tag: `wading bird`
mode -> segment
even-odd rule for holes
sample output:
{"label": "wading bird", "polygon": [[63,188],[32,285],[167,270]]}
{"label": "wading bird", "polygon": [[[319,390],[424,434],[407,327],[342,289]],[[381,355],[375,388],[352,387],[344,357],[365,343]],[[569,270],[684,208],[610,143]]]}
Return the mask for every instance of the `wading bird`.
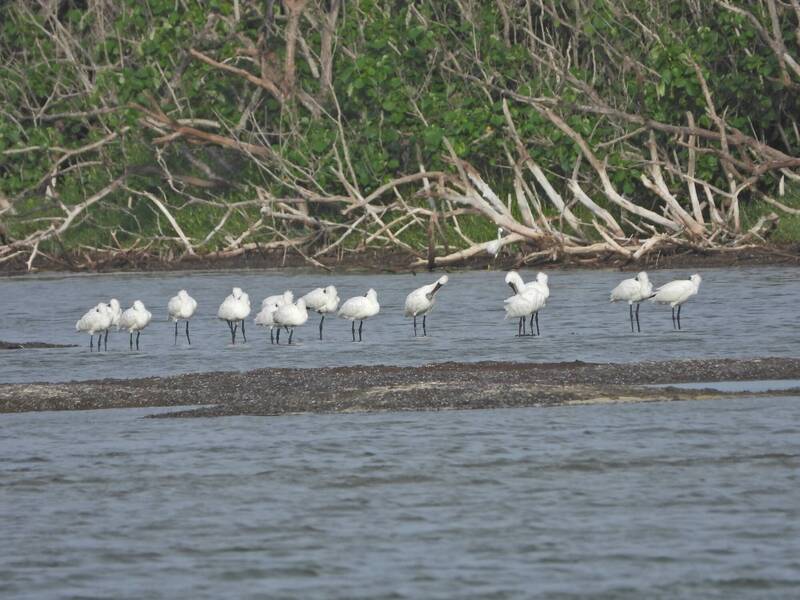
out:
{"label": "wading bird", "polygon": [[538,273],[535,281],[525,284],[521,277],[516,271],[510,271],[506,276],[505,281],[517,295],[525,291],[530,290],[536,291],[541,298],[536,302],[537,307],[531,317],[531,334],[533,334],[532,326],[534,319],[536,324],[536,334],[540,335],[538,315],[539,310],[545,307],[550,294],[548,282],[548,276],[542,272]]}
{"label": "wading bird", "polygon": [[319,325],[319,339],[323,340],[323,324],[326,314],[336,313],[340,300],[335,286],[330,285],[324,288],[316,288],[301,298],[305,301],[307,309],[315,311],[322,316]]}
{"label": "wading bird", "polygon": [[534,319],[534,315],[545,305],[545,299],[538,289],[531,287],[529,288],[521,288],[512,296],[504,300],[506,314],[505,319],[518,318],[518,336],[522,336],[526,335],[525,324],[526,317],[530,316],[530,335],[534,335],[533,327]]}
{"label": "wading bird", "polygon": [[305,300],[301,298],[294,303],[283,304],[277,308],[273,315],[273,319],[277,328],[278,326],[277,338],[276,342],[279,343],[280,331],[280,327],[285,328],[289,333],[288,344],[291,346],[294,328],[298,326],[301,326],[307,322],[308,316]]}
{"label": "wading bird", "polygon": [[127,329],[129,333],[129,346],[132,351],[133,348],[133,332],[136,331],[136,350],[139,350],[139,338],[141,331],[150,323],[152,316],[141,301],[138,300],[134,302],[132,307],[124,311],[120,318],[119,325],[121,329]]}
{"label": "wading bird", "polygon": [[352,338],[355,343],[355,320],[361,321],[358,329],[359,337],[359,342],[362,341],[362,333],[363,321],[369,318],[373,317],[379,313],[380,307],[377,298],[377,294],[374,289],[370,289],[365,296],[358,296],[351,298],[344,302],[338,312],[339,317],[352,321]]}
{"label": "wading bird", "polygon": [[271,343],[275,343],[273,331],[275,326],[274,315],[275,311],[281,306],[285,304],[289,304],[293,302],[293,294],[289,289],[282,294],[270,296],[266,298],[262,301],[262,306],[260,311],[255,318],[255,324],[264,327],[269,327]]}
{"label": "wading bird", "polygon": [[[672,314],[673,328],[681,329],[680,317],[681,311],[681,305],[691,297],[698,293],[700,284],[703,278],[698,274],[694,274],[687,280],[678,280],[670,282],[658,288],[652,298],[653,302],[665,304],[670,304],[672,308]],[[675,309],[676,305],[678,307],[677,318]]]}
{"label": "wading bird", "polygon": [[448,276],[444,275],[432,284],[423,286],[411,292],[406,298],[404,307],[405,317],[413,317],[414,336],[417,337],[417,317],[422,315],[423,336],[427,336],[426,327],[426,318],[433,308],[435,303],[435,296],[439,289],[448,283]]}
{"label": "wading bird", "polygon": [[168,310],[169,318],[173,320],[175,324],[174,342],[177,346],[178,332],[178,320],[185,320],[185,335],[190,346],[191,344],[189,333],[189,321],[195,312],[197,307],[197,302],[188,294],[186,290],[180,290],[177,295],[171,298],[168,303]]}
{"label": "wading bird", "polygon": [[98,333],[97,344],[97,349],[100,351],[101,340],[105,331],[107,337],[107,332],[111,325],[112,319],[110,310],[108,305],[104,303],[99,303],[83,315],[76,323],[76,331],[90,334],[90,351],[93,350],[94,333]]}
{"label": "wading bird", "polygon": [[641,332],[639,321],[639,310],[641,302],[653,296],[653,288],[646,272],[640,272],[633,278],[626,279],[619,283],[610,293],[610,302],[627,301],[629,305],[631,331],[634,332],[634,317],[633,304],[636,303],[635,318],[637,331]]}
{"label": "wading bird", "polygon": [[232,344],[235,344],[236,332],[238,327],[238,323],[241,322],[242,336],[246,344],[245,320],[251,311],[249,296],[240,287],[234,287],[231,294],[225,298],[218,311],[218,318],[227,322],[232,336]]}

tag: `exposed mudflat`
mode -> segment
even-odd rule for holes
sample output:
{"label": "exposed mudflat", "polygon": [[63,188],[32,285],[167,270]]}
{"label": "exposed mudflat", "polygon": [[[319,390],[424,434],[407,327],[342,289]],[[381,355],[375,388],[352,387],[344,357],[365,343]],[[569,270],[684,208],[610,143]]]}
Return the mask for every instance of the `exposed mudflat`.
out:
{"label": "exposed mudflat", "polygon": [[41,342],[8,342],[0,340],[0,350],[16,350],[33,349],[56,348],[76,347],[74,344],[56,344]]}
{"label": "exposed mudflat", "polygon": [[649,362],[631,364],[571,363],[447,363],[418,367],[373,366],[314,369],[260,369],[244,373],[234,372],[191,374],[172,377],[42,384],[22,384],[0,385],[0,412],[13,412],[163,406],[203,406],[163,416],[276,415],[298,413],[312,413],[468,409],[539,406],[609,402],[685,400],[724,397],[735,395],[716,391],[644,387],[651,384],[694,382],[800,379],[800,358],[764,358]]}

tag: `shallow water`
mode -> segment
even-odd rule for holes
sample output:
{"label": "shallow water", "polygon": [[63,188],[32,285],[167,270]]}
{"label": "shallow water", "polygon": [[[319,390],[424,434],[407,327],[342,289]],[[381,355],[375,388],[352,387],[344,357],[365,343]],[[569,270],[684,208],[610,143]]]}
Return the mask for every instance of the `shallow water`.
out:
{"label": "shallow water", "polygon": [[[800,321],[797,317],[800,279],[797,268],[755,268],[704,269],[700,294],[685,305],[682,314],[683,332],[673,332],[669,307],[644,304],[640,311],[642,334],[630,334],[627,305],[608,303],[608,292],[620,280],[631,275],[614,271],[550,270],[551,299],[540,315],[542,338],[515,338],[516,322],[504,321],[503,300],[511,294],[502,272],[453,272],[428,321],[429,338],[414,338],[410,321],[402,316],[403,301],[410,290],[435,280],[437,275],[339,274],[275,271],[41,276],[0,279],[0,339],[10,341],[40,341],[81,344],[79,348],[7,351],[0,354],[0,382],[48,381],[113,377],[121,378],[216,370],[247,370],[266,366],[307,367],[365,364],[419,365],[432,362],[498,360],[535,361],[629,361],[716,357],[797,356],[800,345]],[[337,285],[342,300],[375,287],[381,304],[380,316],[364,323],[364,343],[351,344],[350,322],[327,317],[324,342],[317,340],[318,315],[311,315],[308,324],[296,332],[294,347],[270,346],[267,333],[251,323],[263,297],[291,288],[298,295],[331,282]],[[141,298],[155,316],[141,337],[141,352],[129,353],[127,333],[111,334],[108,353],[88,353],[88,336],[75,333],[74,324],[91,305],[114,296],[126,307]],[[236,284],[249,292],[254,310],[247,327],[248,344],[232,347],[227,325],[215,318],[218,305]],[[198,313],[191,323],[192,347],[180,336],[178,348],[173,346],[173,325],[166,321],[166,301],[184,287],[199,301]],[[690,275],[691,271],[653,271],[650,278],[657,284]],[[535,277],[535,271],[522,271],[524,279]]]}
{"label": "shallow water", "polygon": [[13,414],[0,417],[0,514],[4,546],[0,556],[0,595],[4,598],[482,598],[788,598],[800,587],[800,405],[795,397],[715,401],[431,413],[312,415],[270,418],[140,419],[155,409]]}

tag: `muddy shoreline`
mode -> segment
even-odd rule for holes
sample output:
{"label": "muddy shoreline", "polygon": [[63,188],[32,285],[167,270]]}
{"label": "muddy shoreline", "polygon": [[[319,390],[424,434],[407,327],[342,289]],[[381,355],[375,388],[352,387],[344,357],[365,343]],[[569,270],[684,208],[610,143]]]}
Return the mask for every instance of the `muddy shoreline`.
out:
{"label": "muddy shoreline", "polygon": [[[446,363],[417,367],[370,366],[317,369],[261,369],[244,373],[236,372],[189,374],[170,377],[61,383],[11,384],[0,385],[0,412],[15,412],[169,406],[186,406],[187,410],[164,416],[204,416],[257,415],[270,416],[301,413],[316,413],[476,409],[620,402],[665,401],[730,397],[738,395],[707,390],[689,390],[645,385],[695,382],[800,379],[800,358],[763,358],[648,362],[631,364],[575,363]],[[800,388],[783,393],[800,397]]]}
{"label": "muddy shoreline", "polygon": [[[523,267],[550,268],[620,269],[626,271],[681,268],[692,269],[739,266],[756,266],[765,265],[800,266],[800,243],[776,246],[767,246],[739,251],[714,251],[702,252],[684,249],[647,255],[638,261],[626,261],[615,255],[584,260],[566,256],[555,259],[547,258],[526,262],[520,253],[493,258],[485,254],[476,256],[452,266],[439,267],[435,269],[453,270],[493,268],[498,270]],[[100,256],[88,257],[42,257],[38,259],[34,271],[111,273],[118,272],[153,272],[299,268],[323,270],[310,264],[304,257],[293,251],[253,251],[234,257],[196,256],[172,260],[146,255],[118,255],[112,258]],[[317,258],[325,270],[337,272],[400,272],[425,271],[425,267],[410,267],[417,258],[402,251],[373,249],[350,254],[341,259],[337,256],[322,256]],[[28,273],[25,257],[0,263],[0,276],[24,275]]]}

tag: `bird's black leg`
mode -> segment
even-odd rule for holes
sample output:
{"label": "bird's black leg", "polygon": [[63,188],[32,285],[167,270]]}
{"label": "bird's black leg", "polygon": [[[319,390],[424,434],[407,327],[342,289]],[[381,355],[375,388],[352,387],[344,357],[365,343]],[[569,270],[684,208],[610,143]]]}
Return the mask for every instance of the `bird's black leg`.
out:
{"label": "bird's black leg", "polygon": [[186,321],[185,332],[188,344],[191,345],[191,342],[189,334],[189,322],[188,320]]}
{"label": "bird's black leg", "polygon": [[272,327],[270,329],[270,336],[271,344],[274,344],[274,335]]}
{"label": "bird's black leg", "polygon": [[[534,314],[532,313],[529,318],[529,325],[530,335],[533,336],[534,334],[534,328],[533,330],[534,322]],[[523,324],[523,328],[524,330],[524,326]]]}
{"label": "bird's black leg", "polygon": [[178,333],[178,322],[176,319],[175,323],[174,340],[174,345],[177,345]]}
{"label": "bird's black leg", "polygon": [[232,344],[236,345],[235,344],[235,340],[236,334],[238,328],[238,324],[232,324]]}
{"label": "bird's black leg", "polygon": [[247,341],[246,339],[245,326],[245,321],[243,320],[241,320],[241,330],[244,343],[248,342]]}
{"label": "bird's black leg", "polygon": [[93,334],[90,334],[90,352],[93,351]]}
{"label": "bird's black leg", "polygon": [[359,342],[363,341],[362,340],[362,336],[363,320],[360,321],[359,330]]}
{"label": "bird's black leg", "polygon": [[537,310],[534,314],[535,316],[536,328],[537,332],[537,336],[540,336],[539,324],[538,317],[538,312]]}
{"label": "bird's black leg", "polygon": [[[631,331],[634,332],[634,317],[632,304],[629,304],[630,321]],[[637,307],[638,309],[638,304]]]}
{"label": "bird's black leg", "polygon": [[675,313],[675,309],[673,305],[672,310],[672,317],[673,329],[676,329]]}
{"label": "bird's black leg", "polygon": [[290,345],[292,344],[292,340],[294,328],[291,328],[289,331],[289,336],[288,345]]}
{"label": "bird's black leg", "polygon": [[131,331],[129,334],[129,349],[132,350],[133,350],[133,335]]}
{"label": "bird's black leg", "polygon": [[104,341],[104,349],[107,350],[107,344],[108,334],[108,330],[105,330]]}
{"label": "bird's black leg", "polygon": [[276,337],[276,344],[280,345],[279,344],[279,342],[281,329],[280,327],[277,328]]}
{"label": "bird's black leg", "polygon": [[136,340],[136,349],[138,352],[139,348],[139,341],[140,331],[137,331]]}
{"label": "bird's black leg", "polygon": [[319,339],[322,340],[323,338],[323,325],[325,317],[325,315],[323,314],[320,321],[319,328]]}
{"label": "bird's black leg", "polygon": [[417,319],[416,315],[414,315],[413,320],[414,333],[414,337],[417,337]]}
{"label": "bird's black leg", "polygon": [[641,332],[639,318],[639,311],[640,305],[641,304],[637,303],[637,307],[635,313],[636,320],[637,332]]}
{"label": "bird's black leg", "polygon": [[677,316],[677,320],[678,330],[681,330],[681,326],[680,317],[682,305],[679,305],[678,307]]}
{"label": "bird's black leg", "polygon": [[426,315],[423,315],[423,336],[425,337],[427,336],[426,327]]}
{"label": "bird's black leg", "polygon": [[353,319],[351,328],[352,332],[352,341],[355,342],[355,322]]}
{"label": "bird's black leg", "polygon": [[525,317],[520,317],[519,321],[518,322],[518,337],[522,336],[524,332],[524,326],[525,328],[524,321]]}

